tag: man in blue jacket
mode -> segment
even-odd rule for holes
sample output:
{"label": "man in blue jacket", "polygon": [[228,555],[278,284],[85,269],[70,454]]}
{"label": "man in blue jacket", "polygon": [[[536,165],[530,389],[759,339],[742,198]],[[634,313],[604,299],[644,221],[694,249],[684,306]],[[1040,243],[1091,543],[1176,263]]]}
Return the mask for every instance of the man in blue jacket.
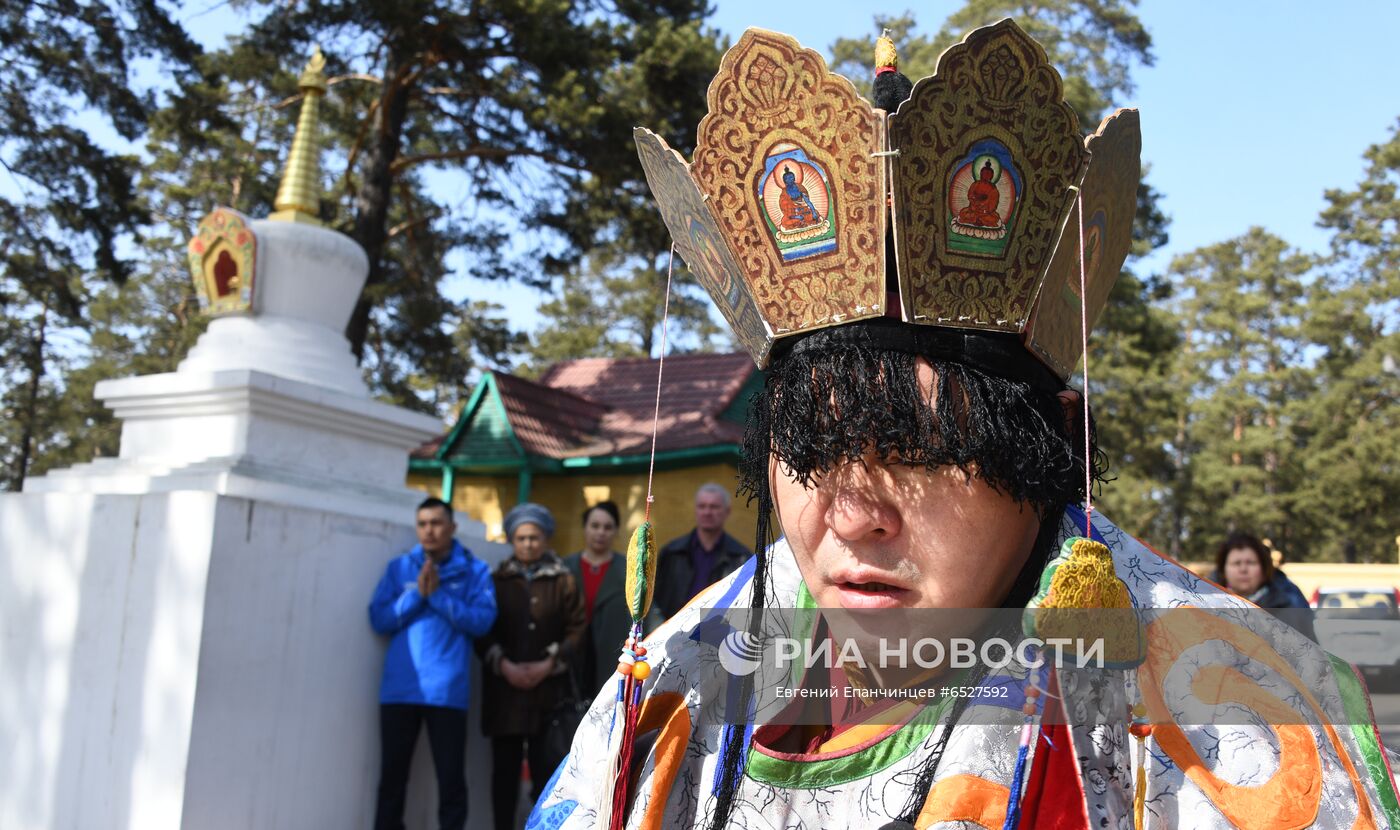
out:
{"label": "man in blue jacket", "polygon": [[417,546],[389,562],[369,606],[370,623],[377,634],[390,637],[380,690],[382,764],[375,819],[375,830],[402,830],[406,784],[419,728],[426,726],[439,788],[439,823],[441,830],[462,830],[468,817],[465,760],[470,657],[473,639],[490,631],[497,613],[493,584],[488,566],[452,538],[456,528],[450,506],[437,498],[427,498],[416,511]]}

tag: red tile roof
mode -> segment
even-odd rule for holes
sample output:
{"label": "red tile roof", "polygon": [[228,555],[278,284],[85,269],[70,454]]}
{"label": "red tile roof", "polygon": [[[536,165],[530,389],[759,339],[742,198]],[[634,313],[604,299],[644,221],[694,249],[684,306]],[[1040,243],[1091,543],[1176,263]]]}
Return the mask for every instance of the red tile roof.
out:
{"label": "red tile roof", "polygon": [[[560,362],[550,367],[537,382],[498,372],[492,374],[516,437],[529,454],[555,459],[642,454],[650,452],[658,362],[649,358],[587,358]],[[656,446],[658,452],[740,443],[743,425],[719,418],[756,370],[747,354],[676,354],[665,359]],[[412,456],[432,458],[445,439],[445,435],[418,448]]]}

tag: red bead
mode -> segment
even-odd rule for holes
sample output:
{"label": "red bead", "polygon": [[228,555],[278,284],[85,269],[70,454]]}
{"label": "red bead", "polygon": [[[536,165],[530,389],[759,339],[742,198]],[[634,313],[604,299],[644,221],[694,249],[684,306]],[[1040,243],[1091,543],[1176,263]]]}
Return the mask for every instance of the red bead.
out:
{"label": "red bead", "polygon": [[637,645],[634,650],[635,654],[640,657],[641,656],[645,656],[647,653],[647,649],[643,646]]}
{"label": "red bead", "polygon": [[633,670],[633,665],[626,663],[619,663],[617,670],[618,674],[625,676],[631,675]]}
{"label": "red bead", "polygon": [[1153,728],[1153,724],[1132,724],[1129,731],[1135,738],[1144,739],[1148,737],[1152,734]]}
{"label": "red bead", "polygon": [[1026,694],[1027,698],[1033,699],[1038,698],[1041,694],[1041,689],[1034,687],[1030,687],[1032,688],[1027,689]]}
{"label": "red bead", "polygon": [[1037,711],[1037,705],[1032,701],[1027,701],[1023,706],[1023,713],[1029,716],[1034,716]]}

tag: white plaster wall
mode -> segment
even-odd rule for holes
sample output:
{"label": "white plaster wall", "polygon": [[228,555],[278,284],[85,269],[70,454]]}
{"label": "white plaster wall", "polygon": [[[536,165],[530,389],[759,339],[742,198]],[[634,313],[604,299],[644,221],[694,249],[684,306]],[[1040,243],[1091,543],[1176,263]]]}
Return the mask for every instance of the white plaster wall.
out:
{"label": "white plaster wall", "polygon": [[[409,526],[222,497],[218,508],[199,668],[199,686],[190,751],[184,818],[185,828],[370,828],[379,772],[378,689],[385,643],[369,629],[367,603],[387,561],[415,542]],[[489,827],[489,754],[477,728],[479,711],[470,712],[469,762],[472,826]],[[410,800],[409,827],[433,828],[436,800],[425,736],[421,736]]]}
{"label": "white plaster wall", "polygon": [[[0,497],[0,746],[5,748],[4,774],[0,776],[0,829],[17,830],[364,828],[371,826],[379,768],[377,694],[385,643],[369,629],[366,605],[386,562],[414,542],[410,526],[194,491],[151,495],[7,494]],[[479,730],[480,709],[472,706],[468,744],[470,828],[489,828],[489,747]],[[420,736],[406,819],[413,830],[435,828],[436,797],[426,736]],[[504,555],[504,546],[468,545],[493,564]],[[481,699],[474,675],[473,702]]]}
{"label": "white plaster wall", "polygon": [[12,830],[72,828],[178,828],[202,624],[205,583],[217,496],[208,493],[178,492],[143,496],[72,494],[7,494],[0,498],[0,746],[5,747],[5,772],[0,777],[0,826]]}

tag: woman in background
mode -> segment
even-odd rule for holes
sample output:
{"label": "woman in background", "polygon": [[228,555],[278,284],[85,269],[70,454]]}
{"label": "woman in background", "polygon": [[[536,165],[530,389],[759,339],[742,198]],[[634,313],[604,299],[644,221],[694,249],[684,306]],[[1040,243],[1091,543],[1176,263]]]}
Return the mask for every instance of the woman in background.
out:
{"label": "woman in background", "polygon": [[504,528],[514,553],[493,572],[498,611],[495,623],[489,634],[475,643],[484,664],[482,730],[493,741],[492,798],[495,829],[510,830],[514,828],[522,759],[528,761],[534,801],[562,759],[543,736],[555,707],[570,697],[569,666],[576,657],[585,626],[582,598],[574,578],[547,544],[556,524],[548,509],[535,503],[522,503],[505,515]]}
{"label": "woman in background", "polygon": [[1239,596],[1269,611],[1311,639],[1316,640],[1311,611],[1300,591],[1279,571],[1275,570],[1270,552],[1258,538],[1246,533],[1238,532],[1232,534],[1219,545],[1216,555],[1216,569],[1209,578]]}
{"label": "woman in background", "polygon": [[580,692],[586,699],[592,699],[615,673],[620,651],[628,633],[631,621],[625,598],[625,557],[614,549],[620,526],[620,514],[615,502],[603,501],[586,509],[582,516],[585,539],[584,550],[564,558],[564,565],[573,575],[582,592],[587,626],[579,657],[575,662],[575,674]]}

